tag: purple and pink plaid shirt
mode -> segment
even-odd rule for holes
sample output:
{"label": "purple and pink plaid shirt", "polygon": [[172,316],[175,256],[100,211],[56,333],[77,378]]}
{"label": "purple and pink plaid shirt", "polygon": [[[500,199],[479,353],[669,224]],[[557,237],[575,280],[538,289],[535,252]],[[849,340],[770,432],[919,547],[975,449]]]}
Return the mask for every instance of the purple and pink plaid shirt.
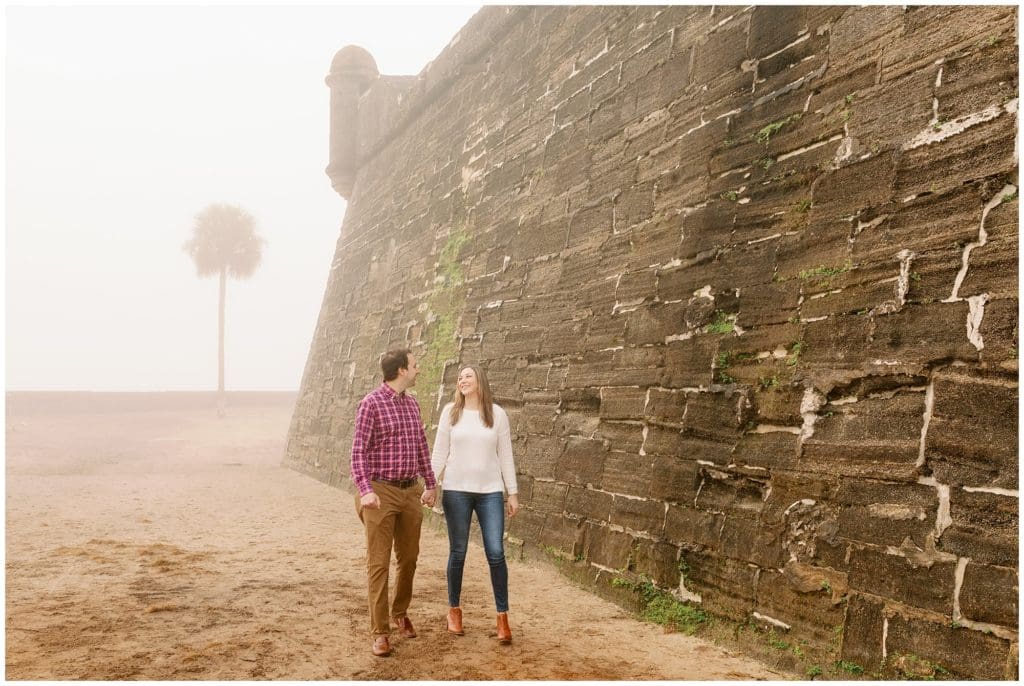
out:
{"label": "purple and pink plaid shirt", "polygon": [[364,397],[358,407],[351,459],[351,477],[361,496],[372,491],[370,480],[404,480],[423,476],[427,490],[435,488],[436,482],[431,466],[431,457],[417,401],[405,392],[397,393],[385,382],[378,388]]}

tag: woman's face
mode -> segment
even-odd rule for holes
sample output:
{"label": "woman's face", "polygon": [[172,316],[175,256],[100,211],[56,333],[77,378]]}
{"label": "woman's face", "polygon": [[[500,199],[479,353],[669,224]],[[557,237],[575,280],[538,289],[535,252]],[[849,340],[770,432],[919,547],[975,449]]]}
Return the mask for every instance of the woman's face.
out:
{"label": "woman's face", "polygon": [[460,371],[457,382],[458,387],[463,396],[471,396],[478,393],[479,386],[476,374],[472,368],[466,368]]}

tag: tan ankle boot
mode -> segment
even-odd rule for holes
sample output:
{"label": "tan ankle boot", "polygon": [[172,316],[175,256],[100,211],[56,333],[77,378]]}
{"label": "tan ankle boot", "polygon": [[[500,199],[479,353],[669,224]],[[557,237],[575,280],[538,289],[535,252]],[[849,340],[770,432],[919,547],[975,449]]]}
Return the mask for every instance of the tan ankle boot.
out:
{"label": "tan ankle boot", "polygon": [[497,614],[497,638],[501,644],[510,644],[512,640],[511,630],[509,625],[507,612],[502,612]]}
{"label": "tan ankle boot", "polygon": [[447,616],[447,630],[452,633],[458,635],[464,635],[462,619],[462,610],[458,607],[450,607]]}

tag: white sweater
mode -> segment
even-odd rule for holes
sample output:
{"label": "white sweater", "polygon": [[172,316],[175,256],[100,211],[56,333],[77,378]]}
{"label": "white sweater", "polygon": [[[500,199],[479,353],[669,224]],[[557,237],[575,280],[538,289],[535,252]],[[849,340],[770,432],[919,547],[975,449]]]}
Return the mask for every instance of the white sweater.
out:
{"label": "white sweater", "polygon": [[[454,405],[450,403],[442,409],[432,453],[432,470],[444,489],[477,493],[491,493],[506,490],[510,495],[517,493],[516,473],[513,459],[508,416],[500,406],[493,404],[494,427],[488,428],[484,425],[479,411],[463,409],[462,416],[456,425],[451,425],[451,411]],[[443,481],[438,477],[444,469]]]}

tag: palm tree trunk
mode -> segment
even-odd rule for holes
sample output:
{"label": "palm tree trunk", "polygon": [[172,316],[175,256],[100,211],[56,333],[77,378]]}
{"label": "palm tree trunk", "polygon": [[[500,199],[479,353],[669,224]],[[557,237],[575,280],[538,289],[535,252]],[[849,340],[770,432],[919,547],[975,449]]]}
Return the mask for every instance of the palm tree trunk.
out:
{"label": "palm tree trunk", "polygon": [[220,272],[219,295],[218,344],[218,387],[217,410],[218,417],[224,417],[226,404],[224,378],[224,340],[225,318],[226,278],[226,268],[223,266]]}

